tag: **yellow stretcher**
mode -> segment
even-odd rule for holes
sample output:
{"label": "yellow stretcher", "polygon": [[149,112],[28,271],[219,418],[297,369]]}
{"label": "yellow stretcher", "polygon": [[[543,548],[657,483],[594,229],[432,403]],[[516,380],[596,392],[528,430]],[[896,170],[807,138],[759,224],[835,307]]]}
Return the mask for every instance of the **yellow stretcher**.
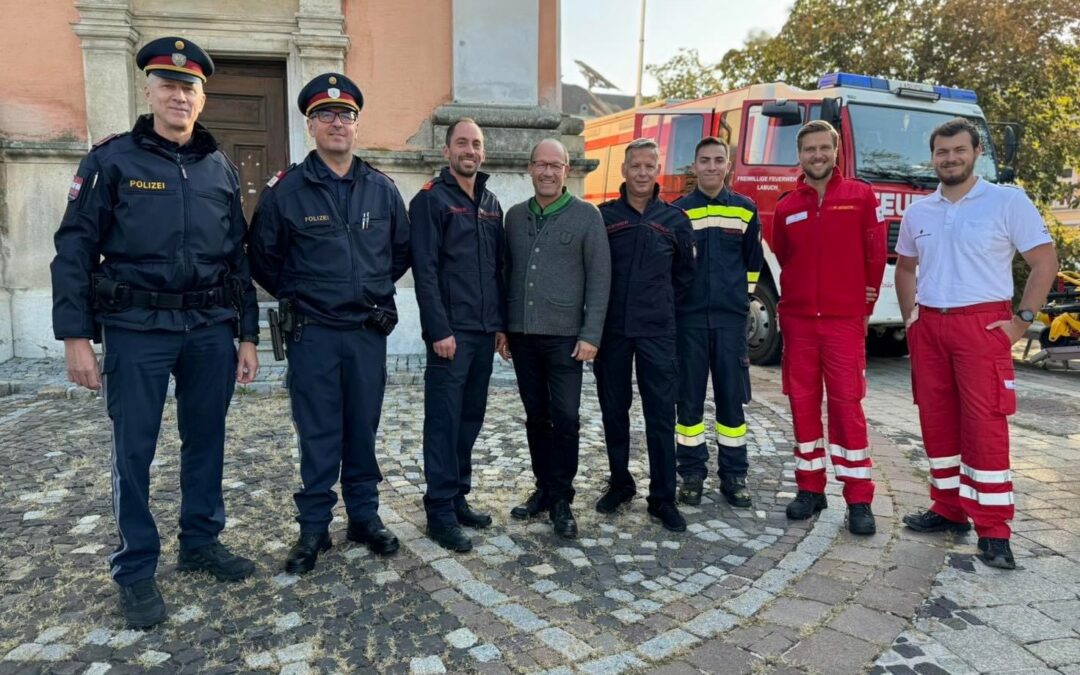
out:
{"label": "yellow stretcher", "polygon": [[[1027,331],[1028,344],[1024,351],[1024,356],[1031,364],[1039,364],[1045,367],[1052,361],[1059,361],[1068,369],[1070,360],[1080,359],[1080,274],[1069,271],[1058,272],[1058,277],[1061,281],[1061,290],[1048,294],[1048,304],[1044,306],[1036,321]],[[1035,339],[1039,340],[1041,350],[1028,359],[1031,344]]]}

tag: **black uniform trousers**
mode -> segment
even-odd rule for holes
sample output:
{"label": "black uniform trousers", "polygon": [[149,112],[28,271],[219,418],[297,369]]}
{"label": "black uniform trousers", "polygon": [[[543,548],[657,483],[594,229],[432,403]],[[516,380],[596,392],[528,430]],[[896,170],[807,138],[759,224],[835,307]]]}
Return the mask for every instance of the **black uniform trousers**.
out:
{"label": "black uniform trousers", "polygon": [[629,470],[630,430],[629,412],[632,402],[632,375],[636,364],[637,382],[644,414],[650,474],[649,503],[674,502],[676,489],[674,424],[678,382],[675,335],[631,338],[605,334],[594,365],[599,401],[601,408],[612,484],[633,486],[634,482]]}
{"label": "black uniform trousers", "polygon": [[174,375],[180,447],[180,548],[195,548],[215,542],[226,521],[222,490],[225,420],[235,385],[236,357],[231,323],[221,323],[180,332],[155,330],[139,331],[109,326],[103,327],[103,392],[112,426],[112,499],[120,543],[109,557],[110,573],[117,583],[125,586],[154,576],[160,552],[160,539],[149,504],[150,465],[154,459],[170,375]]}
{"label": "black uniform trousers", "polygon": [[719,476],[746,476],[748,465],[745,441],[746,423],[743,407],[750,399],[748,348],[745,328],[698,328],[680,327],[678,331],[679,387],[676,433],[678,474],[683,477],[705,477],[708,472],[708,450],[704,411],[708,377],[711,372],[716,413]]}
{"label": "black uniform trousers", "polygon": [[288,337],[288,381],[293,419],[299,438],[301,487],[294,495],[301,533],[322,533],[328,530],[337,496],[333,488],[340,478],[341,490],[349,519],[360,522],[376,517],[379,503],[377,487],[382,478],[376,458],[376,435],[380,419],[386,380],[386,336],[369,328],[340,329],[316,324],[302,326],[299,342]]}
{"label": "black uniform trousers", "polygon": [[572,484],[578,470],[580,418],[579,412],[584,365],[571,356],[578,341],[576,336],[532,335],[511,332],[509,339],[519,391],[526,414],[526,430],[532,466],[537,486],[552,501],[565,499],[572,502],[575,493]]}
{"label": "black uniform trousers", "polygon": [[453,360],[439,357],[428,342],[425,383],[423,442],[424,468],[427,489],[423,500],[429,524],[447,526],[457,523],[454,507],[463,501],[471,489],[472,449],[481,429],[486,409],[489,382],[493,366],[495,333],[455,331],[456,351]]}

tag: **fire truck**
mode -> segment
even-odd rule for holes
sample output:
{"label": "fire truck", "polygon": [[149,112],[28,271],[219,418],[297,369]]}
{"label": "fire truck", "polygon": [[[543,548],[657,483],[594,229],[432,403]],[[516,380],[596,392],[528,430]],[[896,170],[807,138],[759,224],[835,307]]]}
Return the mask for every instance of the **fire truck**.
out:
{"label": "fire truck", "polygon": [[635,138],[649,137],[659,144],[661,156],[660,197],[672,201],[693,189],[692,165],[695,146],[702,137],[713,135],[730,145],[730,188],[756,201],[763,230],[765,262],[752,299],[747,329],[751,360],[758,365],[778,362],[783,347],[776,310],[781,291],[779,265],[770,247],[775,206],[781,195],[794,188],[799,171],[795,136],[802,123],[819,118],[830,122],[841,134],[837,168],[844,176],[860,178],[873,184],[888,231],[888,261],[879,299],[869,325],[868,348],[872,353],[897,355],[906,352],[904,327],[894,291],[895,247],[900,220],[908,205],[935,189],[938,182],[930,161],[929,136],[937,125],[959,115],[973,120],[980,130],[984,151],[973,171],[991,182],[1012,181],[1011,163],[1017,147],[1017,127],[1002,124],[1003,156],[1001,165],[975,91],[840,72],[821,76],[816,90],[806,90],[783,83],[759,84],[691,101],[661,101],[585,122],[585,157],[599,161],[598,168],[585,176],[585,199],[596,204],[618,197],[625,146]]}

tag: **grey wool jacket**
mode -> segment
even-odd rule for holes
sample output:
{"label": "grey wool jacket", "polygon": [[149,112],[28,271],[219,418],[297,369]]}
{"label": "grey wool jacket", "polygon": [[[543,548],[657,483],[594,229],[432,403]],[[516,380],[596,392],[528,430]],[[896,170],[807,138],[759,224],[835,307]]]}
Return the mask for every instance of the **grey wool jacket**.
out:
{"label": "grey wool jacket", "polygon": [[528,334],[574,336],[599,348],[609,298],[611,274],[610,253],[606,230],[601,215],[595,206],[573,196],[566,206],[550,215],[544,215],[542,228],[538,228],[538,218],[529,207],[531,199],[510,207],[505,219],[509,331]]}

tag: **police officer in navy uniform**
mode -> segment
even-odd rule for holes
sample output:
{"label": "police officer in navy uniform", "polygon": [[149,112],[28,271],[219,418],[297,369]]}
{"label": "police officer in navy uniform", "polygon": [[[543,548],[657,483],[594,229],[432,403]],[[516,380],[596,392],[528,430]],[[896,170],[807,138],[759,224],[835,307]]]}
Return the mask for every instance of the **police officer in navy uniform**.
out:
{"label": "police officer in navy uniform", "polygon": [[449,164],[412,199],[409,210],[412,225],[413,273],[427,355],[424,412],[424,466],[427,489],[424,499],[428,534],[443,547],[459,552],[471,550],[471,540],[460,527],[482,528],[491,525],[491,516],[472,509],[465,498],[471,489],[472,448],[482,426],[495,349],[506,349],[503,212],[497,199],[486,187],[488,174],[478,171],[484,159],[484,134],[472,119],[460,119],[447,128],[443,153]]}
{"label": "police officer in navy uniform", "polygon": [[624,178],[619,198],[599,206],[608,232],[612,266],[611,291],[602,342],[594,367],[610,466],[609,486],[595,506],[598,512],[610,514],[637,492],[629,467],[630,433],[629,412],[632,401],[632,373],[636,361],[636,375],[644,413],[650,472],[648,513],[670,531],[685,531],[686,523],[676,506],[675,449],[675,410],[677,394],[677,377],[675,308],[691,287],[695,272],[694,235],[686,213],[658,198],[659,153],[657,143],[648,139],[636,139],[627,146],[621,171]]}
{"label": "police officer in navy uniform", "polygon": [[[54,334],[64,342],[69,380],[91,389],[102,388],[113,427],[112,496],[120,543],[109,559],[112,577],[120,587],[120,606],[130,627],[145,628],[163,620],[167,609],[154,580],[161,542],[149,505],[149,469],[154,456],[170,375],[174,376],[181,450],[180,549],[177,570],[206,570],[220,580],[240,580],[254,573],[254,563],[234,554],[217,540],[226,520],[221,487],[226,415],[236,382],[251,383],[257,372],[258,309],[243,244],[245,229],[237,171],[223,155],[211,134],[196,121],[206,101],[203,85],[215,68],[209,55],[187,39],[169,37],[151,41],[138,52],[135,62],[148,75],[144,94],[151,113],[138,118],[131,132],[101,140],[82,161],[69,189],[67,210],[54,239],[57,252],[52,264]],[[100,373],[90,343],[100,335],[103,357]]]}
{"label": "police officer in navy uniform", "polygon": [[720,492],[731,506],[747,509],[753,503],[746,482],[748,462],[745,438],[747,429],[743,406],[750,401],[749,364],[746,327],[750,295],[757,281],[763,257],[760,225],[755,204],[751,200],[724,187],[729,168],[727,144],[714,137],[706,137],[697,143],[692,170],[696,178],[696,189],[673,203],[690,216],[696,240],[697,271],[691,291],[677,307],[679,371],[680,381],[676,429],[678,474],[683,481],[678,500],[689,505],[700,505],[704,480],[708,472],[708,449],[704,414],[707,381],[711,372],[716,414]]}
{"label": "police officer in navy uniform", "polygon": [[288,573],[306,573],[315,566],[318,555],[332,546],[328,530],[337,496],[332,488],[339,478],[348,517],[347,539],[365,544],[376,554],[389,555],[397,552],[400,543],[379,518],[377,485],[382,479],[376,458],[375,445],[386,380],[386,342],[396,320],[394,283],[409,269],[409,223],[402,198],[392,180],[352,154],[364,97],[357,85],[340,73],[325,73],[314,78],[300,92],[297,103],[317,147],[303,161],[271,179],[254,214],[249,240],[253,276],[260,285],[292,309],[292,330],[285,337],[289,366],[288,381],[293,417],[299,436],[301,489],[294,494],[301,534],[287,556],[285,568]]}

